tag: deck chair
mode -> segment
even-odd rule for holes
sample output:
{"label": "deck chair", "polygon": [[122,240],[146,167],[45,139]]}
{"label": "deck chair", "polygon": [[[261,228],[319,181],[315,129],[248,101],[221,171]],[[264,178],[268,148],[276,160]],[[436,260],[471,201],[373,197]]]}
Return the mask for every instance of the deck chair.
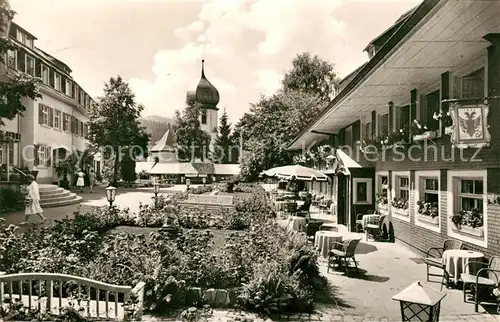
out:
{"label": "deck chair", "polygon": [[[478,312],[478,307],[480,303],[485,303],[480,301],[479,293],[480,289],[489,291],[496,288],[500,285],[500,257],[496,256],[490,258],[489,263],[479,262],[469,262],[465,265],[464,270],[465,272],[468,265],[478,265],[485,266],[478,271],[476,275],[472,275],[463,273],[461,274],[460,279],[463,283],[463,298],[464,302],[467,302],[467,286],[474,285],[473,289],[474,289],[473,295],[475,308],[475,312]],[[487,303],[490,304],[498,304],[496,303]]]}
{"label": "deck chair", "polygon": [[355,258],[355,251],[361,239],[353,239],[349,240],[346,240],[341,243],[337,242],[333,243],[329,252],[328,261],[327,274],[333,263],[336,262],[340,265],[342,260],[344,261],[344,265],[345,273],[348,274],[349,263],[349,259],[353,260],[357,272],[359,275],[359,270]]}
{"label": "deck chair", "polygon": [[[444,251],[448,250],[457,249],[462,249],[462,241],[448,239],[443,242],[443,247],[432,247],[427,250],[425,259],[424,259],[426,266],[426,271],[427,281],[431,281],[429,279],[430,276],[442,277],[443,281],[446,281],[446,285],[448,289],[449,283],[449,274],[446,270],[444,265],[442,261],[442,256]],[[435,267],[439,268],[443,270],[443,275],[431,274],[429,272],[429,267]],[[441,290],[443,284],[441,282]]]}

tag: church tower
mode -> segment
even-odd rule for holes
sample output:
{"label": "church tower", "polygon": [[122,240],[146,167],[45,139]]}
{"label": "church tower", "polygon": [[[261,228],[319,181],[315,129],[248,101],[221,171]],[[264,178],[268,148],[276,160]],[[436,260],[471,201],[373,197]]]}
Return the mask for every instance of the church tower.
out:
{"label": "church tower", "polygon": [[201,78],[197,86],[195,94],[196,96],[196,101],[200,106],[201,113],[200,114],[200,119],[201,129],[210,135],[212,139],[211,142],[210,147],[211,151],[217,135],[218,121],[218,109],[217,105],[219,102],[220,98],[218,90],[209,82],[205,75],[204,68],[204,60],[202,60]]}

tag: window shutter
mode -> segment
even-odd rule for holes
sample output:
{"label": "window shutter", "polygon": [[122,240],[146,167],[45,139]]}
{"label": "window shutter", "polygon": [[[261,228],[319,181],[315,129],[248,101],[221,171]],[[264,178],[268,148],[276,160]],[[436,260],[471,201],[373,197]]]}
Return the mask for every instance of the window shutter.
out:
{"label": "window shutter", "polygon": [[376,136],[376,131],[377,115],[375,109],[371,114],[371,127],[372,139],[374,139],[377,135]]}
{"label": "window shutter", "polygon": [[54,77],[55,79],[54,71],[51,69],[49,69],[49,83],[51,87],[55,87],[55,82]]}
{"label": "window shutter", "polygon": [[42,65],[40,61],[38,60],[36,60],[35,63],[35,77],[37,77],[41,78],[41,67]]}
{"label": "window shutter", "polygon": [[54,115],[53,114],[53,108],[48,108],[48,125],[51,127],[55,126],[54,125],[53,118]]}
{"label": "window shutter", "polygon": [[38,145],[34,145],[34,164],[35,166],[39,166],[40,162],[39,157],[39,150],[40,146]]}
{"label": "window shutter", "polygon": [[66,78],[65,78],[61,76],[61,90],[65,95],[66,93]]}
{"label": "window shutter", "polygon": [[42,124],[43,122],[43,114],[42,109],[43,111],[43,106],[42,104],[38,104],[39,108],[38,120],[38,124]]}
{"label": "window shutter", "polygon": [[343,129],[339,131],[339,144],[343,146],[343,145],[347,144],[345,142],[345,129]]}
{"label": "window shutter", "polygon": [[394,118],[393,119],[394,113],[394,106],[393,102],[389,102],[389,129],[387,134],[392,133],[394,130],[394,126],[393,122]]}
{"label": "window shutter", "polygon": [[45,165],[46,167],[50,167],[52,165],[51,162],[51,153],[52,151],[50,146],[45,146],[45,156],[46,160]]}
{"label": "window shutter", "polygon": [[23,51],[19,50],[18,49],[17,56],[17,69],[24,72],[25,70],[25,53]]}

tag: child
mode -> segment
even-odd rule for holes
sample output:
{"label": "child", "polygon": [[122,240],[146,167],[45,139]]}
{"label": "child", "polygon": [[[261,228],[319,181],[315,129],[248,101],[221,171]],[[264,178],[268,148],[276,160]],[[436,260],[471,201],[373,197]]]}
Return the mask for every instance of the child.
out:
{"label": "child", "polygon": [[77,174],[78,178],[76,184],[76,186],[80,188],[80,192],[83,193],[84,181],[84,173],[80,170]]}

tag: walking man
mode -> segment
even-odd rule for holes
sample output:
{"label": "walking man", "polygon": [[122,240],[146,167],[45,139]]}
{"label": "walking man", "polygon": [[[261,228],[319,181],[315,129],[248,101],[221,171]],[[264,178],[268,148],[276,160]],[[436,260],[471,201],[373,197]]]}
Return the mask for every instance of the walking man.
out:
{"label": "walking man", "polygon": [[47,219],[43,214],[43,210],[40,205],[39,200],[40,202],[39,187],[33,175],[29,174],[26,178],[28,184],[27,189],[25,213],[25,217],[24,221],[19,224],[24,225],[28,224],[29,219],[31,215],[38,215],[41,220],[40,224],[43,224]]}

